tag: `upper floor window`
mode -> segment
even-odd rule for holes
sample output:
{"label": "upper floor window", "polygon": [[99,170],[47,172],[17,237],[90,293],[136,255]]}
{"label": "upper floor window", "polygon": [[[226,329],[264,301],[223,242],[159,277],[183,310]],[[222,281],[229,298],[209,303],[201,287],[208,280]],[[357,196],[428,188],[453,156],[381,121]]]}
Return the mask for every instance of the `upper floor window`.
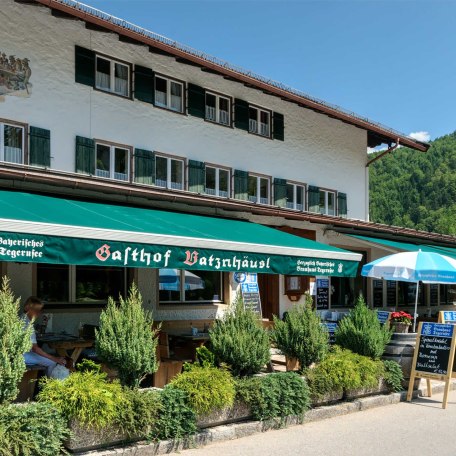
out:
{"label": "upper floor window", "polygon": [[96,158],[95,175],[101,177],[125,181],[129,181],[129,149],[102,143],[96,143]]}
{"label": "upper floor window", "polygon": [[20,126],[12,125],[5,123],[0,123],[0,161],[21,164],[24,162],[24,128]]}
{"label": "upper floor window", "polygon": [[291,183],[287,183],[286,188],[287,194],[287,198],[286,207],[290,209],[294,209],[296,210],[303,211],[305,207],[305,187],[302,185]]}
{"label": "upper floor window", "polygon": [[163,156],[156,156],[156,169],[155,184],[160,187],[171,189],[184,190],[184,160]]}
{"label": "upper floor window", "polygon": [[224,125],[230,125],[230,99],[226,97],[212,93],[206,92],[206,101],[205,118],[210,121],[218,123]]}
{"label": "upper floor window", "polygon": [[164,108],[174,111],[179,112],[183,112],[183,83],[179,82],[159,76],[155,76],[155,105]]}
{"label": "upper floor window", "polygon": [[249,106],[249,132],[252,133],[267,137],[270,137],[270,112],[253,106]]}
{"label": "upper floor window", "polygon": [[205,171],[205,192],[210,195],[222,197],[228,198],[230,194],[230,174],[229,170],[210,166],[206,166]]}
{"label": "upper floor window", "polygon": [[319,206],[321,214],[330,215],[336,215],[336,193],[333,191],[324,190],[320,190],[320,202]]}
{"label": "upper floor window", "polygon": [[126,97],[129,97],[130,89],[130,69],[129,65],[104,57],[96,56],[96,70],[95,87],[98,89],[109,92]]}
{"label": "upper floor window", "polygon": [[256,203],[258,202],[262,204],[269,204],[270,200],[270,179],[266,177],[263,177],[249,174],[248,179],[248,197],[249,201]]}

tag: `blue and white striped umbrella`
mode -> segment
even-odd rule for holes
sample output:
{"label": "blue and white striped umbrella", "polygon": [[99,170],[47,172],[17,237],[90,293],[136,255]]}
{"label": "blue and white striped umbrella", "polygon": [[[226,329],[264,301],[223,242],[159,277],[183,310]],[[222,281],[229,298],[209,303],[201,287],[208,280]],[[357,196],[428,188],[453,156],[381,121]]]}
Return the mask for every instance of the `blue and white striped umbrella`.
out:
{"label": "blue and white striped umbrella", "polygon": [[[374,261],[363,266],[361,273],[363,276],[394,281],[414,282],[418,284],[420,281],[426,283],[456,283],[456,260],[447,256],[432,252],[425,252],[420,250],[413,252],[403,252],[387,256]],[[416,290],[415,309],[413,327],[415,333],[416,325],[418,294],[419,288],[417,285]]]}

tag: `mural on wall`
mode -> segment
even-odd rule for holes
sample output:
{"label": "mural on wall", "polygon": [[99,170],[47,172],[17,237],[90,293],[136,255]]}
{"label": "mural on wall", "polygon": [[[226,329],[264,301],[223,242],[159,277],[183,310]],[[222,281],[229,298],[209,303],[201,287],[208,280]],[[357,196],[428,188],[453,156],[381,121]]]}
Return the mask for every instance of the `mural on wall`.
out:
{"label": "mural on wall", "polygon": [[25,58],[20,58],[13,55],[8,56],[3,52],[0,51],[0,100],[4,99],[4,95],[9,95],[26,97],[30,96],[32,85],[30,82],[32,72],[29,63],[29,59]]}

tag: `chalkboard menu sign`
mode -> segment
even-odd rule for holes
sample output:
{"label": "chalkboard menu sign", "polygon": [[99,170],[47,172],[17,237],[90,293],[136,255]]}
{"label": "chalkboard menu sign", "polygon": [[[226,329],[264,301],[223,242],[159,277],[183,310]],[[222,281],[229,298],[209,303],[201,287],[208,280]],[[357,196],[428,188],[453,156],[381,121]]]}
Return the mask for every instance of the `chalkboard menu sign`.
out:
{"label": "chalkboard menu sign", "polygon": [[335,332],[337,328],[337,323],[335,322],[322,322],[321,324],[327,328],[329,335],[329,342],[330,344],[334,344],[335,342]]}
{"label": "chalkboard menu sign", "polygon": [[390,316],[391,313],[387,311],[377,311],[377,317],[381,324],[384,324],[389,320]]}
{"label": "chalkboard menu sign", "polygon": [[453,373],[452,373],[456,343],[454,325],[426,322],[420,322],[419,326],[412,367],[410,382],[407,396],[407,400],[410,401],[413,393],[413,385],[415,378],[426,378],[428,382],[428,390],[430,390],[430,378],[446,382],[443,401],[443,408],[446,408],[450,383]]}
{"label": "chalkboard menu sign", "polygon": [[437,306],[438,304],[438,293],[439,285],[437,284],[430,284],[430,305],[433,306]]}
{"label": "chalkboard menu sign", "polygon": [[316,309],[329,309],[329,279],[316,279],[317,286],[316,295]]}
{"label": "chalkboard menu sign", "polygon": [[374,308],[383,307],[383,281],[381,280],[373,280],[373,304]]}
{"label": "chalkboard menu sign", "polygon": [[439,313],[438,322],[441,323],[456,323],[456,311],[440,311]]}
{"label": "chalkboard menu sign", "polygon": [[387,281],[387,306],[390,307],[395,307],[396,305],[396,287],[397,285],[395,281]]}
{"label": "chalkboard menu sign", "polygon": [[262,313],[260,296],[259,291],[258,283],[253,282],[247,283],[241,283],[241,288],[244,308],[251,310],[261,315]]}

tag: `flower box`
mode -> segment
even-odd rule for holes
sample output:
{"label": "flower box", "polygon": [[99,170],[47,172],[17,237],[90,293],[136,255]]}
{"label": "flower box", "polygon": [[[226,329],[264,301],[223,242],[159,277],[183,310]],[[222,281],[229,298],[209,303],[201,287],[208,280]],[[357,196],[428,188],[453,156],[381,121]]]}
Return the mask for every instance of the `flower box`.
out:
{"label": "flower box", "polygon": [[252,416],[250,407],[245,403],[241,401],[235,401],[234,406],[213,410],[211,413],[203,415],[197,417],[197,426],[202,429],[235,422],[244,421],[250,419]]}

